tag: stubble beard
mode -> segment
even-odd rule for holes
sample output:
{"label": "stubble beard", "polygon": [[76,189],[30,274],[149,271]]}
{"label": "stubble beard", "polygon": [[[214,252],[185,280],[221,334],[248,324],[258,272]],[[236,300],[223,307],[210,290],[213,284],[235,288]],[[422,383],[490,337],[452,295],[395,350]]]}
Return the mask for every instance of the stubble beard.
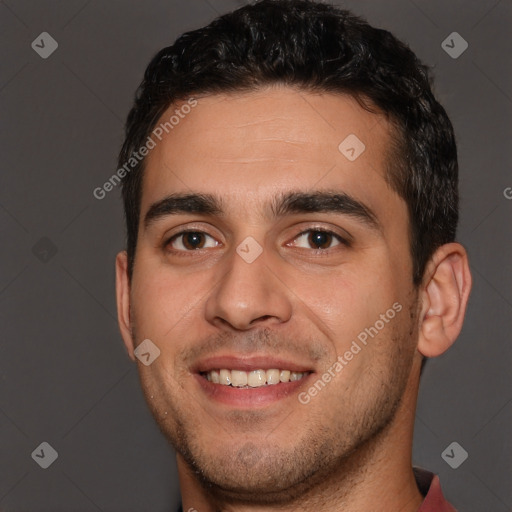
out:
{"label": "stubble beard", "polygon": [[[209,429],[207,425],[198,425],[198,416],[187,406],[190,402],[174,382],[174,391],[170,390],[166,380],[150,377],[148,373],[140,374],[141,383],[148,405],[162,432],[181,456],[206,491],[215,501],[227,503],[264,504],[290,504],[296,501],[304,504],[308,497],[335,481],[340,500],[363,476],[380,444],[385,441],[387,431],[394,418],[401,401],[408,380],[414,354],[414,345],[410,339],[416,339],[417,333],[414,327],[417,307],[412,306],[409,317],[411,322],[400,329],[392,326],[386,342],[381,344],[387,348],[375,354],[376,369],[364,369],[363,386],[349,396],[344,393],[330,411],[315,412],[316,417],[299,426],[300,431],[294,431],[293,410],[277,429],[286,427],[295,440],[293,447],[285,449],[272,441],[272,434],[263,437],[261,442],[232,443],[240,429],[261,419],[257,411],[235,412],[230,416],[233,438],[227,438],[223,450],[210,446],[215,440],[209,434],[210,444],[205,443],[204,429]],[[220,428],[212,420],[211,427]],[[305,407],[297,401],[296,407]],[[324,389],[319,395],[330,392]],[[226,434],[219,428],[220,436]],[[162,389],[167,389],[167,394],[162,393]]]}

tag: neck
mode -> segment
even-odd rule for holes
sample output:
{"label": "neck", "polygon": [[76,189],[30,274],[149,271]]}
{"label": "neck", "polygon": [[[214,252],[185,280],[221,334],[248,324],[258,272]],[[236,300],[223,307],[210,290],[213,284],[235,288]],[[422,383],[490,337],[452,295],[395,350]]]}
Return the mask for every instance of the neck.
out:
{"label": "neck", "polygon": [[417,377],[411,376],[401,402],[391,423],[380,433],[362,446],[340,465],[337,471],[331,471],[328,476],[323,475],[313,486],[309,485],[305,489],[300,498],[286,504],[264,505],[240,501],[234,502],[223,499],[214,490],[205,488],[179,453],[177,459],[183,507],[183,511],[215,512],[290,512],[298,509],[311,510],[318,512],[366,512],[370,510],[398,510],[402,512],[416,512],[423,500],[415,481],[411,462],[412,442],[417,392]]}

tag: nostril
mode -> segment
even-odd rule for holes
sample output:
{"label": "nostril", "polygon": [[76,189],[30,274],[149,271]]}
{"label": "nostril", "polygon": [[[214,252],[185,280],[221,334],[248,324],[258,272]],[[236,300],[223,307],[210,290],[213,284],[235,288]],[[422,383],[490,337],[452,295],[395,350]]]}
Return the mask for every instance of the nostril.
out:
{"label": "nostril", "polygon": [[262,316],[257,318],[251,321],[250,324],[259,323],[257,322],[265,321],[265,320],[273,318],[272,315],[264,315]]}

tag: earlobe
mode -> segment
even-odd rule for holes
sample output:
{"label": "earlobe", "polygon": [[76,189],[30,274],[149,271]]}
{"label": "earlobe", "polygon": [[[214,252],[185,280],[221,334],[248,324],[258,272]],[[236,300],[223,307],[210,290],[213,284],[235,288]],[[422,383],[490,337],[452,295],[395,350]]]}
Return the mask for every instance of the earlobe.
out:
{"label": "earlobe", "polygon": [[418,349],[420,353],[427,357],[435,357],[445,352],[454,342],[461,331],[471,287],[471,276],[467,254],[463,246],[457,243],[450,243],[442,246],[436,250],[427,267],[421,295],[422,303],[420,318]]}
{"label": "earlobe", "polygon": [[116,258],[116,292],[117,308],[118,322],[122,337],[129,356],[135,362],[133,339],[132,336],[130,312],[130,285],[127,268],[128,268],[127,255],[126,250],[118,254]]}

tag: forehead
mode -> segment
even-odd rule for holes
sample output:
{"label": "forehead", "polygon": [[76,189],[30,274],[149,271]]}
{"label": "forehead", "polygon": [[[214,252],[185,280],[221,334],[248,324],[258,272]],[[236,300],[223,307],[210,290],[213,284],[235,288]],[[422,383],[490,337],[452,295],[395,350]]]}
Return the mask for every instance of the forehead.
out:
{"label": "forehead", "polygon": [[245,93],[215,95],[198,98],[196,106],[183,108],[186,102],[173,105],[163,114],[157,126],[168,123],[160,135],[161,141],[153,135],[156,145],[147,157],[143,183],[142,214],[154,202],[168,194],[197,192],[210,193],[233,199],[246,208],[267,196],[293,189],[306,190],[324,188],[337,188],[352,195],[367,198],[370,204],[381,194],[394,194],[388,187],[385,179],[390,143],[389,126],[383,117],[365,110],[350,96],[334,94],[315,94],[285,87],[278,87]]}

